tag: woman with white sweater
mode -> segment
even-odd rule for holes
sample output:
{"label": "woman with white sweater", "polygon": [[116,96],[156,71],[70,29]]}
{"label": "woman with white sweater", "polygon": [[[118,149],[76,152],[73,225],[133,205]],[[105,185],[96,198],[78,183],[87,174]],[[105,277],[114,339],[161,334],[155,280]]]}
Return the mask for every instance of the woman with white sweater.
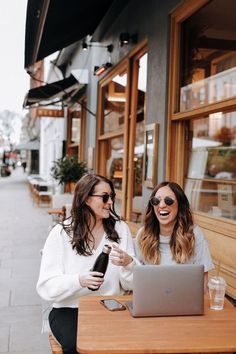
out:
{"label": "woman with white sweater", "polygon": [[[93,174],[84,175],[77,183],[72,204],[71,216],[61,224],[56,225],[51,231],[44,245],[39,278],[37,284],[37,290],[42,299],[53,302],[53,308],[49,315],[49,320],[51,331],[62,347],[63,353],[72,354],[77,353],[76,348],[77,322],[79,302],[79,297],[86,295],[118,295],[123,294],[128,290],[132,290],[132,270],[135,263],[132,238],[128,227],[125,222],[121,221],[114,208],[115,194],[112,182],[105,177]],[[105,277],[102,273],[91,271],[97,257],[102,251],[105,244],[112,247]]]}

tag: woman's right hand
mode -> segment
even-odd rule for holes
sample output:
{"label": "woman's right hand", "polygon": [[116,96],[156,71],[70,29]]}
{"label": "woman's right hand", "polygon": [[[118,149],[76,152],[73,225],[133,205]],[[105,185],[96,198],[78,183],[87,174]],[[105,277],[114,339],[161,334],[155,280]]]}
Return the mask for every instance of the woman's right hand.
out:
{"label": "woman's right hand", "polygon": [[102,285],[104,281],[103,273],[98,272],[94,271],[87,271],[82,274],[79,275],[79,281],[82,287],[88,287],[94,289],[96,289]]}

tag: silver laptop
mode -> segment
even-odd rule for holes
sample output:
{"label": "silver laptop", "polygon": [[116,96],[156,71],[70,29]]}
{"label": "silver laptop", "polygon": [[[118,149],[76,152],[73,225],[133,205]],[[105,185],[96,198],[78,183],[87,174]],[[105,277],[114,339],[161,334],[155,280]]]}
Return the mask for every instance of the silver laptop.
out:
{"label": "silver laptop", "polygon": [[133,317],[169,316],[196,315],[201,315],[204,311],[204,266],[202,265],[187,264],[181,265],[138,265],[134,267],[133,282],[133,301],[127,302],[126,304]]}

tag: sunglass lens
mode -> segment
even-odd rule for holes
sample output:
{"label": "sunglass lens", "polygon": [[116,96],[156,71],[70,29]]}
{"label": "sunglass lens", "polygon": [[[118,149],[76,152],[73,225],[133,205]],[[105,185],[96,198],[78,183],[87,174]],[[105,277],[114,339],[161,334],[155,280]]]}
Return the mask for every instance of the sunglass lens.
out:
{"label": "sunglass lens", "polygon": [[109,199],[110,197],[112,201],[112,203],[115,199],[115,194],[110,194],[112,195],[106,194],[105,193],[102,197],[103,199],[103,203],[107,203]]}
{"label": "sunglass lens", "polygon": [[151,204],[154,206],[155,206],[159,205],[160,201],[160,199],[155,197],[152,197],[150,200]]}
{"label": "sunglass lens", "polygon": [[110,195],[109,197],[109,194],[104,194],[103,197],[103,203],[107,203],[109,199]]}
{"label": "sunglass lens", "polygon": [[175,201],[171,198],[169,197],[165,197],[167,198],[164,198],[164,201],[166,205],[171,206],[174,202]]}
{"label": "sunglass lens", "polygon": [[[161,200],[161,199],[156,197],[152,197],[150,200],[150,204],[151,202],[152,206],[156,206],[160,204]],[[173,199],[169,197],[165,197],[164,200],[165,204],[169,206],[171,206],[174,202],[174,200]]]}

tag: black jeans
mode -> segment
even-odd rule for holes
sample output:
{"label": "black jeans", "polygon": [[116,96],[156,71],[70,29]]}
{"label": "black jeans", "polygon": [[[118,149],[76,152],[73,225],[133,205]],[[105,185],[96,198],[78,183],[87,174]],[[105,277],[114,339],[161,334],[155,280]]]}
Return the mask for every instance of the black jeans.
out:
{"label": "black jeans", "polygon": [[57,341],[61,344],[62,348],[64,354],[77,354],[76,347],[77,330],[78,308],[53,308],[49,315],[49,322],[51,330],[53,334]]}

